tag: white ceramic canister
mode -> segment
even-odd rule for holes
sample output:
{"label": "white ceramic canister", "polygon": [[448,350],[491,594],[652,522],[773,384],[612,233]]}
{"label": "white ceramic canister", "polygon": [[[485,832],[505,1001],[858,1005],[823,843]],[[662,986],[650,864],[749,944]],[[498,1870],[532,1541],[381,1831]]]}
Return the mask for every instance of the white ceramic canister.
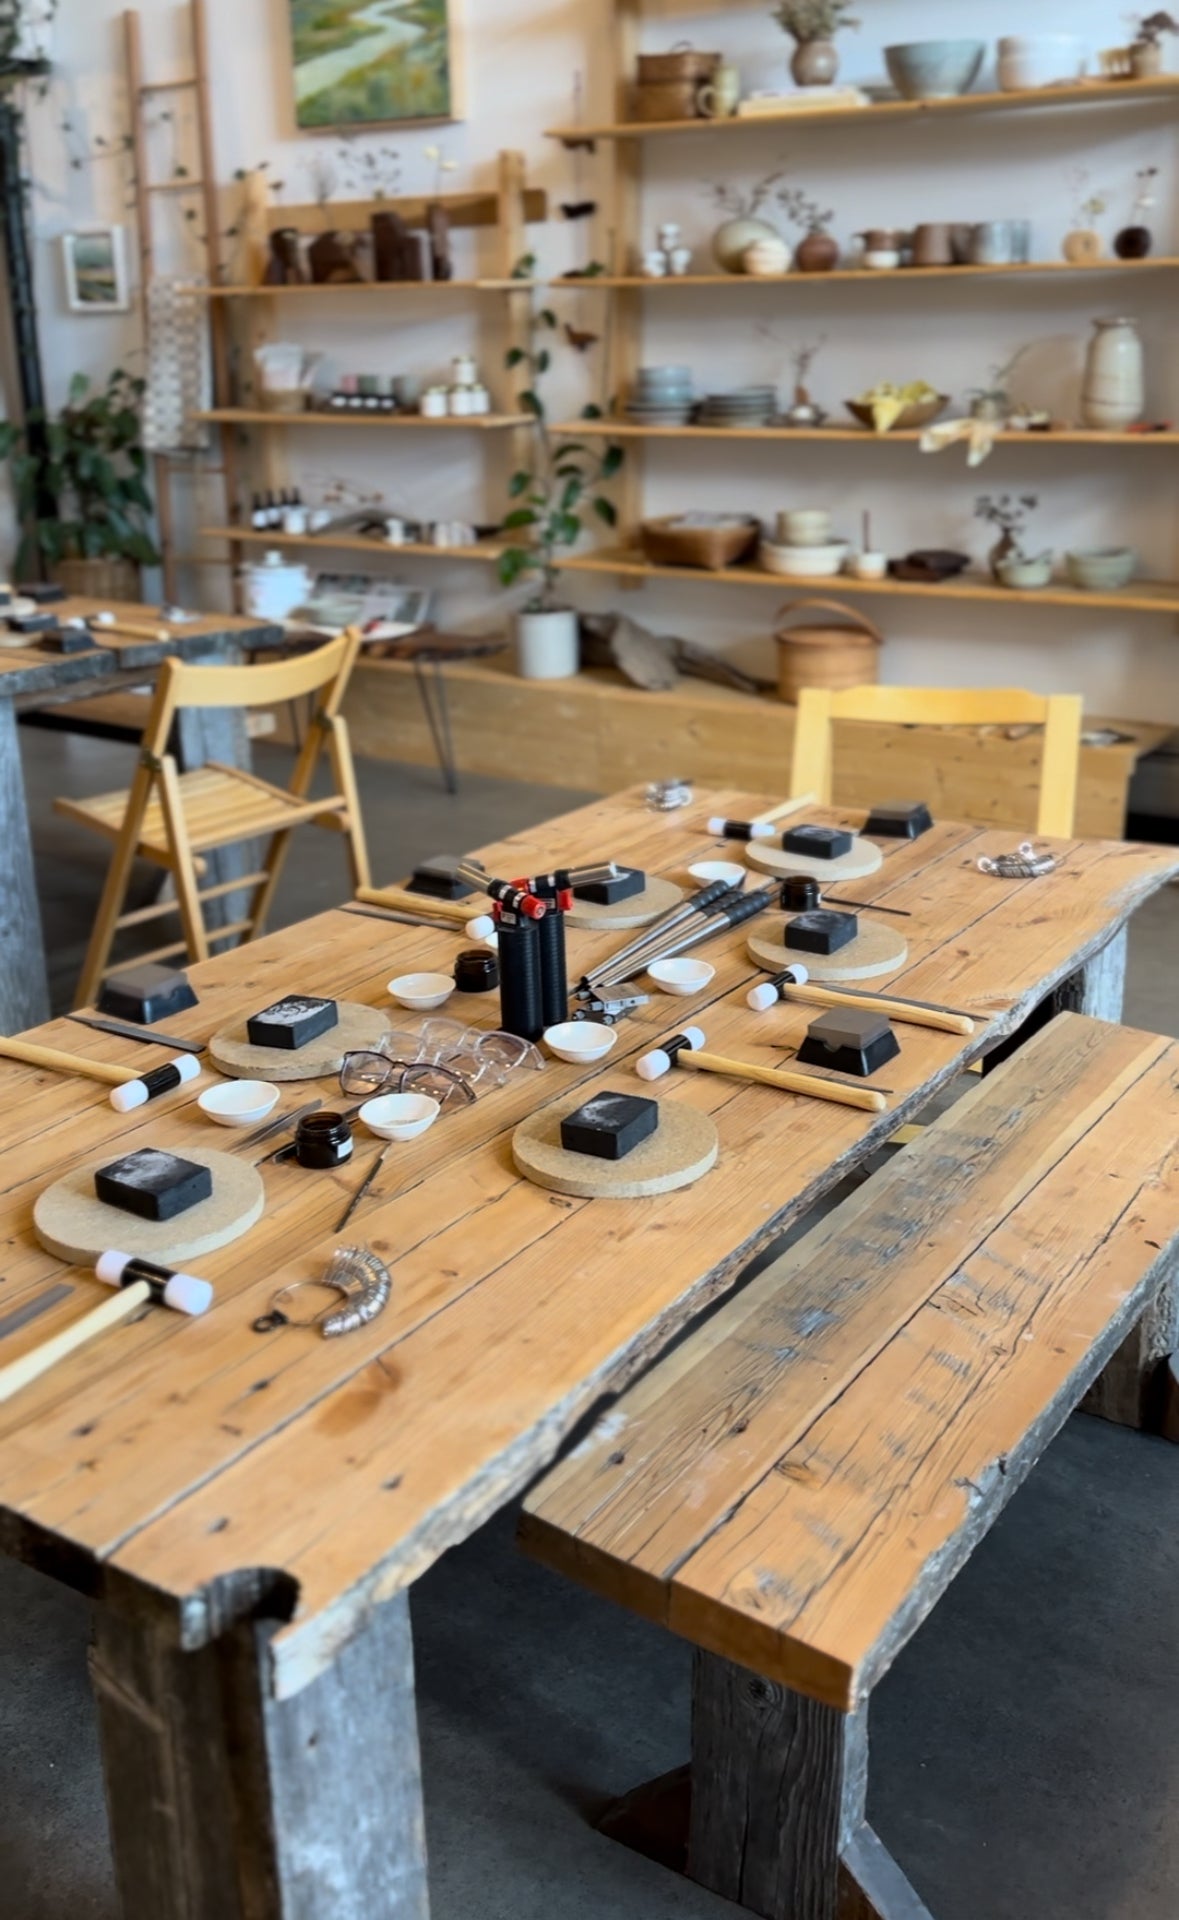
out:
{"label": "white ceramic canister", "polygon": [[252,617],[272,621],[282,621],[309,596],[312,583],[311,574],[305,566],[287,563],[279,550],[269,550],[259,564],[245,566],[240,571],[246,612]]}
{"label": "white ceramic canister", "polygon": [[448,399],[447,388],[440,386],[431,386],[423,393],[419,405],[419,410],[422,416],[428,418],[437,418],[445,416],[448,411]]}
{"label": "white ceramic canister", "polygon": [[1029,91],[1082,78],[1089,64],[1088,47],[1079,35],[1068,33],[1039,33],[1021,36],[1007,36],[999,39],[997,64],[999,85],[1002,91]]}
{"label": "white ceramic canister", "polygon": [[473,387],[468,385],[455,385],[450,388],[447,397],[447,410],[451,416],[468,417],[474,413],[473,397],[474,391]]}
{"label": "white ceramic canister", "polygon": [[1135,320],[1124,317],[1096,320],[1086,359],[1081,402],[1082,419],[1087,426],[1110,431],[1124,430],[1141,420],[1145,403],[1143,348]]}
{"label": "white ceramic canister", "polygon": [[579,639],[577,614],[568,608],[549,611],[522,611],[516,616],[516,650],[517,672],[523,678],[550,679],[569,677],[577,672],[579,663]]}
{"label": "white ceramic canister", "polygon": [[471,353],[461,353],[452,359],[452,384],[462,386],[473,386],[478,379],[478,370],[475,358]]}

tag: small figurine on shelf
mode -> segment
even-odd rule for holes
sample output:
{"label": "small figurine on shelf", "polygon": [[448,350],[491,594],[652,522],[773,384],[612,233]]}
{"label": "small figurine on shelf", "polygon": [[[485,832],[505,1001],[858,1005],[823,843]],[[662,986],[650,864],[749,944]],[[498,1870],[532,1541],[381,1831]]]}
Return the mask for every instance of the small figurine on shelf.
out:
{"label": "small figurine on shelf", "polygon": [[1011,589],[1027,591],[1048,586],[1052,575],[1053,555],[1050,549],[1036,555],[1025,552],[1022,541],[1031,513],[1039,504],[1038,495],[1014,496],[1003,494],[998,496],[980,495],[975,504],[975,516],[998,530],[1001,535],[987,556],[992,574],[1000,584]]}
{"label": "small figurine on shelf", "polygon": [[1114,250],[1118,258],[1125,260],[1142,260],[1150,254],[1153,244],[1153,235],[1145,217],[1157,200],[1154,184],[1160,171],[1156,165],[1138,170],[1136,177],[1137,187],[1130,224],[1120,230],[1114,239]]}
{"label": "small figurine on shelf", "polygon": [[833,38],[841,29],[858,29],[859,21],[851,16],[851,0],[778,0],[774,15],[782,29],[795,41],[795,51],[791,61],[791,74],[798,87],[830,85],[838,74],[839,60]]}
{"label": "small figurine on shelf", "polygon": [[1101,234],[1096,230],[1095,223],[1108,209],[1108,194],[1091,190],[1091,177],[1088,168],[1080,167],[1071,170],[1070,183],[1074,199],[1073,226],[1062,241],[1062,252],[1067,261],[1076,266],[1092,265],[1101,259],[1104,251]]}
{"label": "small figurine on shelf", "polygon": [[1132,75],[1136,79],[1146,79],[1158,76],[1163,70],[1163,38],[1164,34],[1179,35],[1179,22],[1167,10],[1157,10],[1149,14],[1138,16],[1137,35],[1130,49]]}

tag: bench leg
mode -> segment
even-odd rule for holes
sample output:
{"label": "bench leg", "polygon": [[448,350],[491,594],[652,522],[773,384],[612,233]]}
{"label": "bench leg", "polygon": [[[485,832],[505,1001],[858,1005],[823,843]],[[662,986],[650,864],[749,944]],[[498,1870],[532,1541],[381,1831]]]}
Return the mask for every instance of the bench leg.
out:
{"label": "bench leg", "polygon": [[809,1699],[723,1659],[697,1651],[694,1684],[690,1816],[687,1868],[690,1878],[767,1920],[930,1920],[927,1911],[864,1820],[868,1753],[867,1708],[849,1715]]}
{"label": "bench leg", "polygon": [[246,1621],[199,1653],[181,1653],[150,1628],[100,1609],[91,1657],[117,1881],[124,1920],[332,1920],[429,1920],[408,1596],[402,1595],[379,1608],[365,1633],[345,1647],[331,1670],[290,1701],[273,1701],[266,1686],[267,1650],[273,1626]]}

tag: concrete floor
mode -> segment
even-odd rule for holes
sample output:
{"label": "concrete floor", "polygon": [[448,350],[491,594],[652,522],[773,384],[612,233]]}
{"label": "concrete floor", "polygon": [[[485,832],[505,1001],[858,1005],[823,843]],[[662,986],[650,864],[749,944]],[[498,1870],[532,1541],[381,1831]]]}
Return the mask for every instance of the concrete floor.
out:
{"label": "concrete floor", "polygon": [[[1179,1455],[1167,1445],[1078,1417],[1071,1422],[874,1697],[870,1816],[938,1920],[1170,1920],[1179,1906],[1179,1762],[1172,1733],[1179,1696]],[[515,1553],[509,1513],[443,1560],[414,1591],[434,1920],[719,1920],[737,1910],[598,1837],[589,1821],[608,1798],[686,1757],[689,1657],[684,1645],[559,1581]],[[0,1563],[0,1911],[7,1920],[117,1920],[93,1719],[86,1678],[87,1604],[19,1566]],[[375,869],[384,877],[404,870],[416,856],[494,838],[580,797],[484,778],[448,800],[429,771],[366,765],[361,775]],[[87,843],[46,815],[52,793],[97,791],[126,778],[126,750],[37,736],[28,764],[56,999],[66,1005],[102,868]],[[1134,922],[1127,1018],[1142,1027],[1179,1033],[1174,982],[1179,893],[1159,896]],[[343,892],[339,847],[314,837],[285,884],[280,917],[299,918]]]}

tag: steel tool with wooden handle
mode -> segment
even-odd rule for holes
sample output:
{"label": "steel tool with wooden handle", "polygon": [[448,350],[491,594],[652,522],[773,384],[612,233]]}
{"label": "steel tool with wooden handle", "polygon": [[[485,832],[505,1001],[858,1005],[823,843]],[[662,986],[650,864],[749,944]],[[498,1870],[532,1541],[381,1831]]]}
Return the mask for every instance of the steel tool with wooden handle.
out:
{"label": "steel tool with wooden handle", "polygon": [[139,1071],[10,1037],[0,1037],[0,1056],[28,1065],[89,1078],[111,1086],[116,1086],[139,1079]]}
{"label": "steel tool with wooden handle", "polygon": [[857,1007],[863,1010],[882,1013],[897,1022],[964,1036],[973,1034],[976,1024],[970,1016],[945,1009],[924,1006],[900,999],[848,990],[835,990],[810,982],[807,968],[801,964],[774,975],[748,992],[746,1002],[753,1011],[764,1012],[781,1000],[825,1008]]}
{"label": "steel tool with wooden handle", "polygon": [[203,1314],[212,1302],[213,1290],[209,1283],[192,1275],[182,1274],[126,1254],[111,1251],[101,1255],[94,1268],[101,1281],[120,1290],[116,1295],[70,1326],[0,1370],[0,1404],[37,1379],[70,1354],[138,1311],[142,1306],[154,1302],[193,1317]]}
{"label": "steel tool with wooden handle", "polygon": [[660,1078],[675,1067],[717,1074],[872,1112],[885,1111],[887,1103],[883,1092],[846,1085],[790,1070],[774,1069],[704,1052],[706,1036],[700,1028],[691,1027],[665,1041],[661,1047],[641,1057],[636,1064],[636,1073],[647,1082]]}
{"label": "steel tool with wooden handle", "polygon": [[[461,901],[442,901],[395,886],[379,889],[364,887],[357,888],[354,896],[357,901],[374,906],[405,910],[426,921],[437,921],[440,930],[470,932],[474,938],[493,930],[493,923],[485,908]],[[487,921],[485,928],[474,923]]]}

